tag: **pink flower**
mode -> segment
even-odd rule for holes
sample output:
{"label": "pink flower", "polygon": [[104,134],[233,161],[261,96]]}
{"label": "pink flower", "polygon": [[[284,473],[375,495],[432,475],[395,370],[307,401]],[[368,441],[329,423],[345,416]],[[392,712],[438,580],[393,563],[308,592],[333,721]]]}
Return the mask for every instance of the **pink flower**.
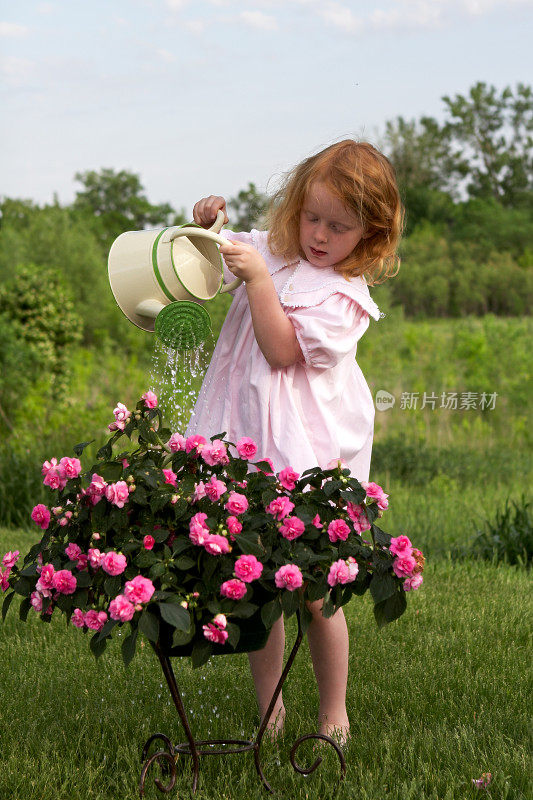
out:
{"label": "pink flower", "polygon": [[176,452],[185,450],[185,444],[186,442],[185,437],[178,433],[171,434],[172,435],[167,443],[167,445],[172,452]]}
{"label": "pink flower", "polygon": [[85,613],[84,618],[85,625],[92,630],[98,631],[102,629],[107,620],[107,613],[102,611],[98,612],[91,609]]}
{"label": "pink flower", "polygon": [[226,522],[228,530],[232,536],[238,535],[242,530],[242,525],[240,521],[234,516],[228,516]]}
{"label": "pink flower", "polygon": [[45,477],[50,470],[57,470],[58,463],[56,458],[52,458],[50,461],[46,460],[45,461],[42,466],[42,475]]}
{"label": "pink flower", "polygon": [[256,455],[257,451],[257,446],[253,439],[246,437],[242,437],[236,444],[236,448],[238,452],[241,459],[248,460],[252,459]]}
{"label": "pink flower", "polygon": [[[39,581],[42,587],[48,589],[52,588],[53,584],[53,579],[55,572],[55,570],[52,564],[44,564],[41,569]],[[38,587],[40,592],[42,590]]]}
{"label": "pink flower", "polygon": [[97,504],[103,495],[105,495],[107,484],[105,480],[100,476],[96,473],[93,473],[91,482],[86,491],[86,493],[90,498],[93,505]]}
{"label": "pink flower", "polygon": [[247,498],[243,495],[235,492],[230,492],[228,499],[224,507],[232,514],[238,515],[244,513],[248,508],[248,502]]}
{"label": "pink flower", "polygon": [[[221,496],[226,492],[227,488],[224,482],[218,479],[217,479],[216,475],[212,475],[209,481],[205,484],[204,488],[206,494],[212,502],[218,501]],[[202,455],[203,457],[203,450]]]}
{"label": "pink flower", "polygon": [[43,596],[37,591],[33,591],[30,596],[30,602],[32,606],[36,612],[42,612],[42,602]]}
{"label": "pink flower", "polygon": [[155,588],[152,581],[140,575],[138,575],[130,581],[126,581],[124,589],[124,594],[132,604],[143,603],[148,603],[155,591]]}
{"label": "pink flower", "polygon": [[212,623],[203,626],[204,637],[210,641],[219,644],[224,644],[228,637],[228,632],[225,630],[221,630],[219,627]]}
{"label": "pink flower", "polygon": [[70,570],[63,569],[56,572],[54,574],[52,582],[53,586],[59,593],[67,595],[75,592],[77,584],[77,580]]}
{"label": "pink flower", "polygon": [[79,628],[83,628],[85,624],[85,616],[82,610],[78,608],[75,608],[71,616],[70,621],[75,627]]}
{"label": "pink flower", "polygon": [[329,523],[328,528],[328,535],[331,542],[334,543],[339,540],[346,541],[350,532],[350,528],[344,520],[340,519],[335,519]]}
{"label": "pink flower", "polygon": [[193,544],[202,546],[210,534],[209,529],[205,522],[207,518],[207,513],[199,512],[191,518],[189,525],[189,531],[190,529],[189,537]]}
{"label": "pink flower", "polygon": [[76,543],[71,543],[65,548],[65,552],[68,558],[73,561],[77,561],[82,552],[80,547]]}
{"label": "pink flower", "polygon": [[218,555],[227,553],[231,550],[228,540],[223,536],[216,534],[209,534],[203,543],[204,548],[209,554]]}
{"label": "pink flower", "polygon": [[135,612],[135,607],[124,595],[120,594],[115,599],[111,601],[109,608],[109,614],[111,618],[121,622],[126,622],[131,620]]}
{"label": "pink flower", "polygon": [[45,505],[41,504],[37,504],[33,509],[31,515],[31,519],[44,530],[48,528],[50,521],[51,515],[49,509]]}
{"label": "pink flower", "polygon": [[405,555],[399,556],[393,561],[393,570],[396,575],[401,578],[410,576],[413,570],[416,566],[416,562],[413,556],[409,554]]}
{"label": "pink flower", "polygon": [[105,553],[102,559],[101,564],[103,570],[111,576],[115,576],[123,573],[127,565],[127,559],[123,554],[110,551]]}
{"label": "pink flower", "polygon": [[236,561],[234,569],[235,576],[239,579],[247,583],[257,579],[260,577],[263,571],[263,565],[254,555],[242,555]]}
{"label": "pink flower", "polygon": [[220,464],[225,464],[229,463],[229,459],[227,455],[227,451],[225,446],[221,440],[216,439],[210,444],[206,444],[201,451],[201,456],[208,465],[213,466]]}
{"label": "pink flower", "polygon": [[388,499],[389,495],[385,493],[383,489],[378,484],[371,482],[361,482],[361,485],[365,490],[367,497],[376,500],[378,507],[384,510],[388,508]]}
{"label": "pink flower", "polygon": [[7,567],[8,569],[12,569],[12,568],[18,560],[20,556],[19,550],[13,552],[9,551],[3,556],[2,561],[3,566]]}
{"label": "pink flower", "polygon": [[399,536],[391,539],[389,549],[393,554],[398,556],[411,555],[412,553],[412,545],[408,537],[404,535]]}
{"label": "pink flower", "polygon": [[481,775],[481,777],[477,779],[472,779],[474,786],[479,789],[487,789],[491,782],[492,776],[490,772],[486,772]]}
{"label": "pink flower", "polygon": [[50,586],[45,586],[41,580],[42,579],[38,579],[35,586],[36,591],[40,593],[44,597],[52,597],[53,582],[50,583]]}
{"label": "pink flower", "polygon": [[185,448],[187,453],[189,453],[196,449],[196,453],[200,453],[203,448],[207,443],[207,440],[203,436],[199,435],[194,435],[186,439]]}
{"label": "pink flower", "polygon": [[220,594],[225,597],[235,600],[239,600],[243,598],[247,591],[247,587],[243,581],[238,579],[230,579],[222,584],[220,588]]}
{"label": "pink flower", "polygon": [[294,503],[291,502],[287,496],[281,495],[270,502],[266,508],[266,512],[274,516],[277,520],[281,520],[289,514],[294,508]]}
{"label": "pink flower", "polygon": [[59,463],[59,468],[62,475],[68,479],[72,479],[78,477],[82,469],[80,460],[77,458],[73,458],[63,457]]}
{"label": "pink flower", "polygon": [[176,484],[177,474],[171,469],[163,469],[162,471],[165,477],[165,483],[174,486],[178,485]]}
{"label": "pink flower", "polygon": [[419,588],[423,581],[423,576],[419,573],[407,578],[404,581],[403,585],[403,589],[406,591],[415,590]]}
{"label": "pink flower", "polygon": [[124,481],[119,481],[112,484],[108,484],[105,491],[106,497],[109,502],[115,505],[119,508],[123,508],[129,497],[129,489],[127,483]]}
{"label": "pink flower", "polygon": [[318,529],[320,529],[319,530],[323,528],[323,524],[321,520],[320,519],[319,514],[316,514],[313,520],[312,521],[312,525]]}
{"label": "pink flower", "polygon": [[301,476],[296,472],[289,466],[282,470],[278,475],[278,479],[281,484],[286,490],[291,491],[295,488],[295,484],[298,479]]}
{"label": "pink flower", "polygon": [[275,583],[278,588],[285,588],[291,591],[293,591],[299,588],[303,585],[303,576],[298,566],[294,564],[288,564],[281,567],[275,574]]}
{"label": "pink flower", "polygon": [[205,485],[201,480],[199,483],[195,484],[194,491],[192,498],[192,502],[197,502],[201,499],[206,496],[206,492]]}
{"label": "pink flower", "polygon": [[80,556],[79,556],[76,564],[76,568],[81,571],[82,570],[86,569],[88,564],[88,556],[84,554],[80,554]]}
{"label": "pink flower", "polygon": [[302,520],[295,516],[287,516],[283,521],[283,523],[280,527],[280,532],[285,539],[293,540],[302,535],[305,529],[305,525]]}
{"label": "pink flower", "polygon": [[9,587],[9,576],[12,568],[7,567],[4,569],[0,569],[0,588],[2,592],[6,592]]}
{"label": "pink flower", "polygon": [[143,544],[144,548],[148,550],[152,550],[155,544],[155,540],[153,536],[151,535],[146,535],[143,540]]}
{"label": "pink flower", "polygon": [[127,421],[131,415],[131,413],[124,404],[119,402],[113,412],[115,417],[116,424],[119,429],[124,430]]}
{"label": "pink flower", "polygon": [[144,399],[146,405],[149,409],[156,408],[158,404],[158,399],[154,392],[150,390],[141,395],[141,399]]}
{"label": "pink flower", "polygon": [[360,534],[364,531],[368,530],[372,527],[362,505],[357,505],[348,500],[347,507],[347,511],[348,515],[354,524],[355,531]]}
{"label": "pink flower", "polygon": [[345,584],[354,581],[358,572],[358,566],[356,561],[352,556],[347,561],[340,559],[333,563],[330,568],[327,580],[329,585],[333,587],[339,584]]}
{"label": "pink flower", "polygon": [[102,564],[102,561],[105,555],[101,553],[99,549],[95,548],[88,548],[88,561],[90,566],[95,570],[99,569]]}

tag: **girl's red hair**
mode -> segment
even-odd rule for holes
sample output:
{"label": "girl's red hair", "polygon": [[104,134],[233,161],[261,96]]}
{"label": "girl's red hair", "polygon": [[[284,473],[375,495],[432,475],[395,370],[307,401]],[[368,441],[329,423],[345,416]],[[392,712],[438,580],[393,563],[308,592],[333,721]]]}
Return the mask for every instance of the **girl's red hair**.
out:
{"label": "girl's red hair", "polygon": [[366,232],[352,253],[334,268],[346,278],[363,275],[369,285],[380,283],[396,274],[399,268],[399,259],[396,252],[403,229],[404,210],[401,202],[394,169],[387,158],[369,143],[349,139],[334,144],[306,159],[287,174],[282,185],[272,197],[267,215],[269,248],[274,254],[290,258],[305,257],[299,244],[300,213],[311,184],[316,181],[324,183],[331,192],[338,197],[349,211],[356,214]]}

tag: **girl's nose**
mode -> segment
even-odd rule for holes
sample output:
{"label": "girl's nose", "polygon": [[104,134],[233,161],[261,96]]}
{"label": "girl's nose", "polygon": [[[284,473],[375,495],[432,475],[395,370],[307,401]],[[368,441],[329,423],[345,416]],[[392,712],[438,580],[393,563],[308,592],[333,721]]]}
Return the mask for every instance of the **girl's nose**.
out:
{"label": "girl's nose", "polygon": [[327,234],[326,230],[323,226],[319,226],[315,231],[315,240],[318,242],[326,242],[327,240]]}

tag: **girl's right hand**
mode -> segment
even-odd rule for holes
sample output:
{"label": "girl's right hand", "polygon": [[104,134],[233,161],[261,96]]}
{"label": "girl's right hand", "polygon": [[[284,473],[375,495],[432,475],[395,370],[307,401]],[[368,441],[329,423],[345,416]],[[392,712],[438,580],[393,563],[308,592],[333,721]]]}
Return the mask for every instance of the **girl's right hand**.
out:
{"label": "girl's right hand", "polygon": [[224,198],[220,196],[214,196],[212,195],[202,199],[196,203],[193,209],[193,218],[196,223],[205,228],[210,228],[215,221],[218,211],[221,210],[224,212],[224,224],[227,224],[229,220],[226,211],[226,202]]}

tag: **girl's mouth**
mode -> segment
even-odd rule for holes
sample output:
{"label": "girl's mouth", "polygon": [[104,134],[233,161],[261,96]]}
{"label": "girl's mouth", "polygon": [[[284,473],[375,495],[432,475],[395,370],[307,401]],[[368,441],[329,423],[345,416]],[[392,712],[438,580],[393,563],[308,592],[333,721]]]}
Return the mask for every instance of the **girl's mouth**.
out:
{"label": "girl's mouth", "polygon": [[314,249],[316,248],[310,247],[310,249],[313,255],[317,257],[326,255],[328,254],[324,251],[318,250]]}

